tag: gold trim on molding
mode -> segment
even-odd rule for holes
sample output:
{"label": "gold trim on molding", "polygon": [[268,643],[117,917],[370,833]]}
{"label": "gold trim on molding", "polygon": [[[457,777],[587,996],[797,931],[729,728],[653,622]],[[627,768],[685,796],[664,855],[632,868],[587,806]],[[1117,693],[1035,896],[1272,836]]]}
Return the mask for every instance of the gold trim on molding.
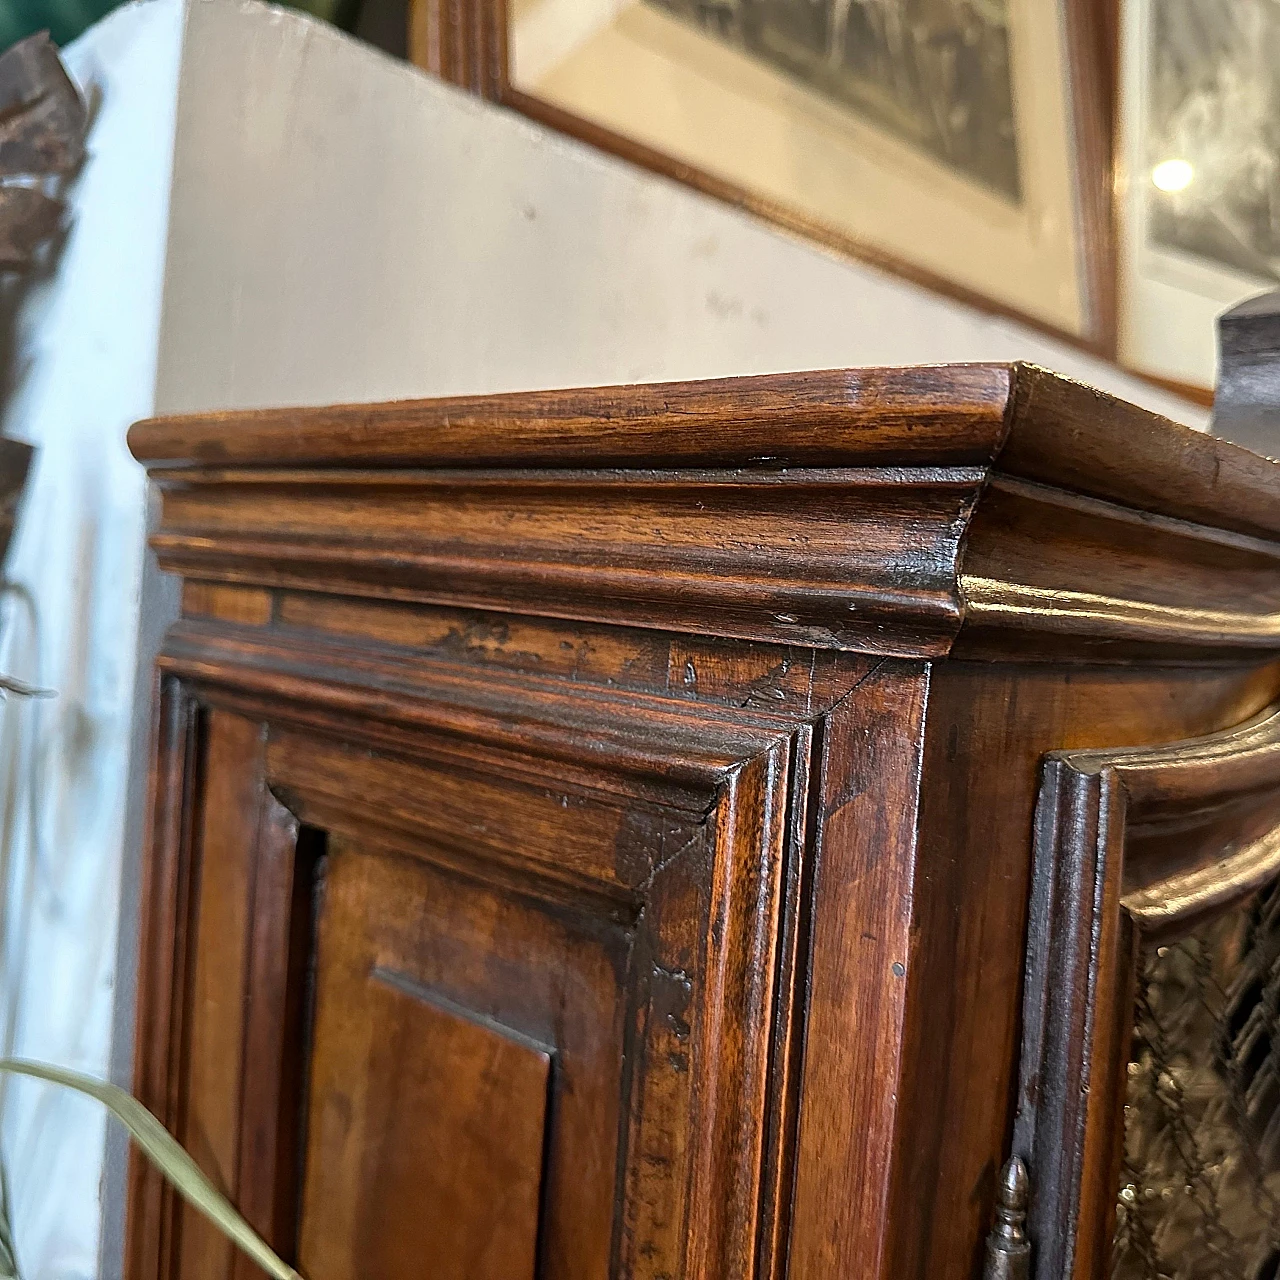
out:
{"label": "gold trim on molding", "polygon": [[1128,913],[1148,928],[1169,924],[1221,907],[1258,889],[1272,881],[1280,870],[1280,828],[1274,828],[1259,839],[1233,851],[1217,862],[1124,896],[1121,901]]}
{"label": "gold trim on molding", "polygon": [[966,624],[1074,634],[1084,633],[1104,639],[1222,645],[1258,648],[1280,648],[1280,612],[1256,613],[1166,605],[1075,590],[1043,588],[962,574],[961,589]]}

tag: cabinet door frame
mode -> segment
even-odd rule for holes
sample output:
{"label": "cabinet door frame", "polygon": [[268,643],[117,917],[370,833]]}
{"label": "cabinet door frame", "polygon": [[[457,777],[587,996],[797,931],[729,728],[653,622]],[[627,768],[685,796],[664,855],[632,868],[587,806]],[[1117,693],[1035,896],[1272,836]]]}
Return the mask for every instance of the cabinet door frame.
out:
{"label": "cabinet door frame", "polygon": [[1045,763],[1036,817],[1032,896],[1029,915],[1022,1057],[1013,1149],[1029,1169],[1031,1190],[1027,1229],[1033,1245],[1037,1280],[1100,1280],[1109,1275],[1123,1152],[1125,1083],[1131,1044],[1139,957],[1143,943],[1175,938],[1280,878],[1280,703],[1232,730],[1159,748],[1055,753]]}
{"label": "cabinet door frame", "polygon": [[[696,1113],[679,1259],[638,1239],[626,1273],[691,1275],[769,1275],[784,1267],[803,1043],[798,1007],[814,835],[809,775],[822,761],[819,707],[801,715],[589,686],[359,648],[344,639],[319,635],[284,639],[267,629],[185,618],[171,630],[160,658],[151,840],[144,885],[135,1086],[140,1097],[173,1132],[183,1132],[190,1057],[190,1013],[194,939],[200,915],[198,830],[203,802],[204,725],[218,713],[259,728],[262,760],[245,764],[261,794],[258,818],[249,820],[260,886],[268,884],[276,906],[250,905],[250,948],[276,965],[275,1006],[297,1009],[296,967],[280,961],[280,951],[306,935],[306,922],[280,907],[306,899],[305,883],[289,866],[301,824],[323,828],[343,801],[331,778],[272,777],[272,735],[282,733],[361,751],[555,785],[705,824],[707,919],[696,922],[706,963],[704,991],[694,991],[704,1044],[720,1045],[691,1064]],[[241,1210],[286,1254],[297,1244],[288,1185],[301,1182],[300,1161],[282,1150],[297,1134],[275,1131],[281,1102],[291,1087],[273,1040],[271,1070],[240,1090],[238,1187]],[[149,1169],[135,1160],[130,1177],[127,1269],[138,1280],[169,1280],[184,1271],[180,1204]],[[664,878],[670,874],[656,830],[645,827],[619,855],[626,886],[612,889],[660,917]],[[847,694],[879,664],[874,660],[851,660]],[[266,1173],[243,1154],[251,1146],[277,1161]],[[261,938],[261,921],[281,917]],[[257,1018],[269,1040],[272,1019]]]}

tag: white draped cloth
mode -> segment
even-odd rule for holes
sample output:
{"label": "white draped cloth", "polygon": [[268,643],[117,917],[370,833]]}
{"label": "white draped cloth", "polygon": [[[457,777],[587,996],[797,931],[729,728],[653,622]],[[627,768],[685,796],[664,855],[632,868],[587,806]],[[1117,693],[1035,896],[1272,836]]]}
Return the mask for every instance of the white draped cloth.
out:
{"label": "white draped cloth", "polygon": [[[54,276],[26,297],[16,333],[17,383],[5,410],[4,433],[36,444],[38,451],[7,567],[0,636],[0,671],[58,692],[48,702],[9,701],[0,708],[0,881],[4,886],[0,960],[0,1029],[4,1051],[106,1076],[111,1048],[120,876],[134,691],[145,512],[145,477],[125,448],[126,427],[152,409],[173,129],[172,125],[180,8],[164,0],[117,11],[63,51],[74,78],[97,83],[102,96],[87,163],[72,196],[74,223]],[[100,1204],[105,1121],[97,1105],[33,1082],[5,1083],[0,1128],[19,1263],[25,1280],[68,1280],[99,1275]]]}

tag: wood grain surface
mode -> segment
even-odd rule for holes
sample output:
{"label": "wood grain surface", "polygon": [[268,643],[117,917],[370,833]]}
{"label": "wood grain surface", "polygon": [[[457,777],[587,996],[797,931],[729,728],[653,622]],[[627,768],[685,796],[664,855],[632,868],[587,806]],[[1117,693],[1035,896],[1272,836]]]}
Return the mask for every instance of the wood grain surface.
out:
{"label": "wood grain surface", "polygon": [[[1230,836],[1239,884],[1265,871],[1276,757],[1259,726],[1193,749],[1167,745],[1249,724],[1280,693],[1280,474],[1274,465],[1032,369],[984,366],[953,370],[869,371],[153,422],[132,435],[164,494],[156,545],[164,564],[184,574],[183,611],[161,650],[141,952],[136,1089],[283,1254],[319,1280],[370,1274],[644,1280],[975,1280],[1018,1104],[1019,1043],[1037,1044],[1044,964],[1076,964],[1081,913],[1045,912],[1059,846],[1034,837],[1043,758],[1079,775],[1083,803],[1129,760],[1130,826],[1108,901],[1144,920],[1218,903],[1204,860]],[[128,1243],[130,1280],[248,1275],[140,1166],[133,1169]],[[1073,1144],[1092,1207],[1069,1230],[1102,1240],[1112,1146]],[[1063,980],[1062,1026],[1091,1009],[1115,1031],[1122,989]]]}
{"label": "wood grain surface", "polygon": [[1027,365],[832,371],[739,379],[362,406],[212,415],[139,424],[129,439],[163,490],[163,517],[154,543],[163,566],[195,581],[408,601],[903,657],[966,653],[1208,658],[1226,649],[1267,650],[1280,640],[1280,597],[1272,570],[1280,537],[1277,464]]}
{"label": "wood grain surface", "polygon": [[1028,1225],[1039,1245],[1039,1275],[1058,1280],[1100,1280],[1109,1274],[1125,1127],[1123,1117],[1140,939],[1171,940],[1280,877],[1280,711],[1273,705],[1225,732],[1192,736],[1155,748],[1055,752],[1047,764],[1038,807],[1018,1116],[1012,1146],[1027,1159],[1038,1188]]}

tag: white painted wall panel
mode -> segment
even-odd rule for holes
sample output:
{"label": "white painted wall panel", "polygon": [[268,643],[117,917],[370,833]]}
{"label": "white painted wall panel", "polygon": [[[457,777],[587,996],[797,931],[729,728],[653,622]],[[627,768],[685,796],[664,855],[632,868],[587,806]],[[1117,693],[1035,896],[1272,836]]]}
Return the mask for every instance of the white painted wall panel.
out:
{"label": "white painted wall panel", "polygon": [[[90,156],[70,201],[74,222],[55,275],[29,295],[18,319],[19,374],[15,394],[4,408],[4,432],[38,445],[36,465],[8,569],[0,669],[57,691],[57,699],[38,703],[7,702],[0,710],[0,823],[6,863],[2,985],[5,1051],[105,1074],[111,1045],[117,920],[141,571],[145,478],[124,449],[128,422],[151,410],[161,295],[181,17],[178,0],[155,0],[119,10],[63,51],[68,66],[81,85],[94,85],[102,100],[89,142]],[[96,1276],[104,1121],[96,1107],[28,1081],[5,1089],[2,1150],[10,1178],[19,1260],[26,1280]]]}
{"label": "white painted wall panel", "polygon": [[415,396],[854,365],[966,360],[1033,359],[1199,425],[1205,419],[1194,407],[1013,323],[997,321],[790,237],[738,211],[455,91],[321,25],[244,0],[194,0],[186,45],[157,403],[167,410]]}

